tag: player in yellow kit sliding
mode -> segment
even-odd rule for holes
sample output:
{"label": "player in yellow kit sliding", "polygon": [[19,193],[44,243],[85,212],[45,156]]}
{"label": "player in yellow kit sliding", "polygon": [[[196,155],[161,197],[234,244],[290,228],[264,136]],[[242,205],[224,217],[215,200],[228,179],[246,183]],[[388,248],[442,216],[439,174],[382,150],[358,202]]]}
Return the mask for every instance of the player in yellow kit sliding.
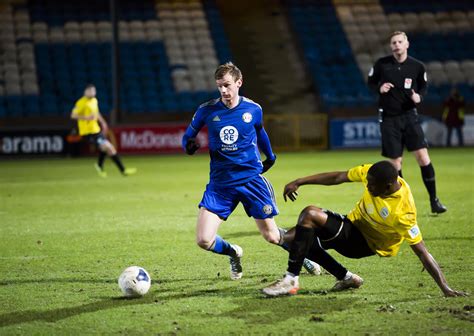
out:
{"label": "player in yellow kit sliding", "polygon": [[95,167],[100,177],[105,177],[108,175],[104,170],[104,162],[106,155],[109,155],[124,176],[127,176],[136,173],[136,168],[125,168],[120,159],[114,146],[107,139],[104,135],[107,133],[108,127],[106,122],[100,113],[96,96],[96,89],[94,85],[90,84],[85,87],[84,96],[76,102],[71,114],[72,119],[77,120],[79,135],[97,146],[99,153],[98,161]]}
{"label": "player in yellow kit sliding", "polygon": [[414,252],[435,281],[445,296],[459,296],[467,294],[450,288],[439,266],[425,246],[417,221],[416,208],[410,188],[404,179],[398,176],[398,170],[388,161],[381,161],[371,165],[358,166],[346,171],[323,173],[298,179],[286,185],[284,191],[284,198],[296,199],[298,186],[307,184],[334,185],[346,182],[362,182],[365,186],[364,194],[356,206],[346,217],[314,206],[308,206],[300,214],[297,226],[287,233],[294,236],[290,251],[287,272],[283,278],[263,290],[266,295],[275,296],[296,294],[299,289],[298,277],[305,257],[316,262],[338,279],[332,291],[337,291],[360,287],[363,282],[362,278],[350,272],[327,253],[326,249],[333,249],[347,258],[360,258],[376,255],[383,257],[395,256],[403,241],[407,241]]}

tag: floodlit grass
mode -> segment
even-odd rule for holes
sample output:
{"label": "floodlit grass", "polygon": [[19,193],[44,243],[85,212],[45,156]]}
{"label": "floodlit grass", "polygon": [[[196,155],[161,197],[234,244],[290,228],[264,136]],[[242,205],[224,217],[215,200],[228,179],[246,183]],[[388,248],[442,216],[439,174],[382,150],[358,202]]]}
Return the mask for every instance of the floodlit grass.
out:
{"label": "floodlit grass", "polygon": [[[303,289],[298,296],[268,299],[259,294],[261,289],[284,273],[288,254],[278,247],[269,245],[259,235],[253,220],[247,217],[241,207],[221,226],[221,236],[244,247],[244,278],[237,282],[229,280],[229,267],[227,258],[202,251],[194,243],[194,229],[198,204],[208,178],[208,158],[205,154],[193,157],[176,156],[124,157],[125,164],[139,168],[137,176],[121,177],[110,161],[105,162],[109,177],[101,180],[93,168],[94,159],[43,159],[0,162],[0,334],[62,334],[322,334],[474,334],[473,297],[445,299],[406,243],[397,257],[383,259],[376,256],[355,261],[335,254],[338,260],[365,279],[362,289],[336,294],[326,293],[335,281],[329,274],[315,277],[302,274],[300,282]],[[435,216],[430,215],[428,198],[421,180],[419,169],[411,155],[406,155],[403,172],[414,193],[419,213],[419,223],[428,248],[441,265],[451,286],[457,289],[474,292],[473,255],[473,195],[474,173],[472,148],[455,150],[434,150],[430,152],[436,170],[439,196],[449,209],[446,214]],[[332,187],[308,186],[300,188],[300,196],[296,203],[284,203],[281,194],[284,184],[297,177],[323,171],[344,170],[356,165],[381,160],[378,151],[279,153],[277,163],[267,174],[277,192],[280,214],[276,219],[280,226],[291,228],[304,205],[315,204],[342,213],[349,212],[362,193],[362,185],[348,184]],[[129,265],[140,265],[148,270],[153,280],[151,291],[143,298],[130,300],[122,299],[116,281],[122,270]]]}

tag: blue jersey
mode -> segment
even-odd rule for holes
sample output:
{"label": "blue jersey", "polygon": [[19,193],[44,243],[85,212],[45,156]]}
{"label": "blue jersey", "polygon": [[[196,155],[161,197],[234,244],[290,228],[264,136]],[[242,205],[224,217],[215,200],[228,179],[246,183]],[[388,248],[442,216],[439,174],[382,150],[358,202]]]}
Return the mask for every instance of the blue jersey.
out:
{"label": "blue jersey", "polygon": [[261,106],[246,97],[240,97],[239,105],[231,109],[225,106],[220,99],[211,100],[201,105],[196,112],[183,138],[183,148],[189,138],[194,138],[205,124],[208,128],[210,161],[210,184],[226,186],[244,184],[262,172],[262,164],[259,151],[259,146],[267,158],[274,160],[275,156],[272,151],[268,136],[263,127],[262,118],[262,111]]}

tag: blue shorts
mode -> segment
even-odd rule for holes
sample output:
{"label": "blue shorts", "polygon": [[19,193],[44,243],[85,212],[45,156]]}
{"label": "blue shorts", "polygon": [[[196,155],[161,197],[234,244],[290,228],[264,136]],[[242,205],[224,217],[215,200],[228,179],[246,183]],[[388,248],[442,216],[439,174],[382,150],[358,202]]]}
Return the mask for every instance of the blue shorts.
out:
{"label": "blue shorts", "polygon": [[271,218],[279,214],[275,199],[273,188],[271,184],[266,178],[261,175],[257,176],[245,184],[229,187],[220,187],[210,184],[207,185],[202,199],[199,205],[200,208],[203,207],[219,216],[221,219],[226,220],[238,205],[241,202],[248,216],[257,219]]}

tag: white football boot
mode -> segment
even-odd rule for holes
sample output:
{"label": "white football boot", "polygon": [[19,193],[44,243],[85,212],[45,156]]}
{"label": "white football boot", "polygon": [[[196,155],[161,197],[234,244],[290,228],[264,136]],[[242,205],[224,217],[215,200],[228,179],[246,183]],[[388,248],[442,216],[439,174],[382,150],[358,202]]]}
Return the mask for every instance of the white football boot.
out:
{"label": "white football boot", "polygon": [[305,258],[303,264],[304,269],[310,274],[313,275],[321,275],[322,272],[321,269],[320,265],[315,262]]}
{"label": "white football boot", "polygon": [[264,288],[262,291],[265,295],[274,297],[278,296],[289,295],[296,295],[299,289],[299,284],[298,277],[294,277],[289,275],[284,275],[283,278],[275,282],[268,287]]}
{"label": "white football boot", "polygon": [[231,245],[235,252],[235,256],[231,256],[229,257],[230,263],[231,274],[230,276],[232,280],[238,280],[242,278],[243,272],[242,273],[241,259],[243,255],[243,250],[240,246],[236,245]]}

